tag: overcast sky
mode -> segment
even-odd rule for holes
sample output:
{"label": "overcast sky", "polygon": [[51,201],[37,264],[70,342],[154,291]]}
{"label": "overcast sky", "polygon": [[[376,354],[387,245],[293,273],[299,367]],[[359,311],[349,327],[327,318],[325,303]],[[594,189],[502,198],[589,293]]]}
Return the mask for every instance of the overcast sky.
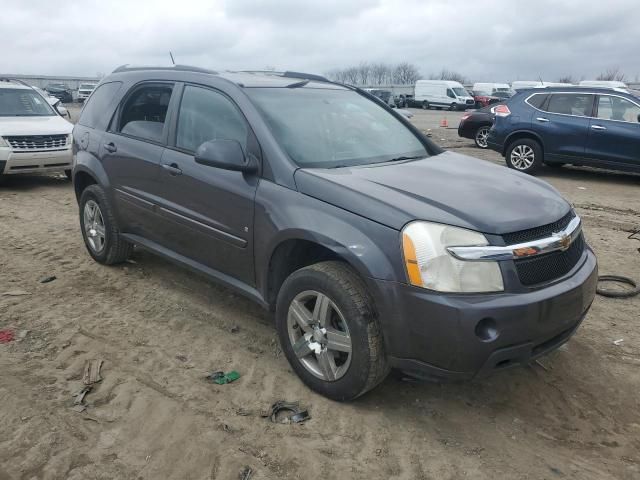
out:
{"label": "overcast sky", "polygon": [[262,69],[266,67],[321,73],[363,62],[413,62],[425,77],[444,68],[458,71],[473,80],[496,81],[542,78],[551,82],[562,75],[591,78],[607,68],[620,67],[632,82],[640,73],[640,2],[636,0],[435,0],[158,0],[102,1],[0,0],[0,73],[72,75],[93,75],[97,72],[109,72],[121,64],[168,64],[170,49],[178,62],[216,69]]}

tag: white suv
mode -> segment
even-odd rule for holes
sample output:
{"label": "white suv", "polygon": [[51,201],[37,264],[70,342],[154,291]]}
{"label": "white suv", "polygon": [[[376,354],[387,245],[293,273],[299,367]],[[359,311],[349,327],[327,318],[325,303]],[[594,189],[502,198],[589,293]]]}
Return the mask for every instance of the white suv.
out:
{"label": "white suv", "polygon": [[78,96],[77,98],[78,102],[83,103],[91,94],[97,85],[98,84],[90,83],[82,83],[79,87],[78,92]]}
{"label": "white suv", "polygon": [[12,80],[0,79],[0,177],[10,174],[64,172],[70,178],[72,165],[72,143],[71,133],[74,126],[62,117],[40,94],[31,87]]}

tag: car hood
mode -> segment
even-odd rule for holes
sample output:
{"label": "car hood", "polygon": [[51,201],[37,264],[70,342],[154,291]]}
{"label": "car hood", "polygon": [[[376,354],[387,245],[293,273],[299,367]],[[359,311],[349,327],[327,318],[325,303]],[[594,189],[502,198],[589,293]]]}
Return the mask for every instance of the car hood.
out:
{"label": "car hood", "polygon": [[554,222],[567,214],[571,207],[553,187],[541,180],[488,162],[452,152],[445,152],[422,160],[332,169],[298,169],[294,177],[298,188],[303,193],[398,230],[412,220],[424,220],[457,226],[491,234],[503,234],[531,228]]}
{"label": "car hood", "polygon": [[72,132],[73,126],[70,122],[57,115],[49,116],[13,117],[0,117],[0,136],[35,135],[64,134],[68,134]]}

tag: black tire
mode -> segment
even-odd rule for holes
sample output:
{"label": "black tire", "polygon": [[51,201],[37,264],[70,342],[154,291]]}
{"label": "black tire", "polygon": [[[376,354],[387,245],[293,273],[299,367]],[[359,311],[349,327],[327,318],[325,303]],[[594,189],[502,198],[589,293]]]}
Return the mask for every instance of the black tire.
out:
{"label": "black tire", "polygon": [[427,102],[426,100],[422,102],[422,109],[426,110],[430,109],[430,105],[428,101]]}
{"label": "black tire", "polygon": [[[99,263],[107,265],[111,265],[121,263],[127,260],[133,251],[133,245],[121,237],[117,222],[112,208],[103,189],[98,185],[93,184],[87,187],[82,193],[80,200],[80,224],[82,233],[86,248],[93,259]],[[98,251],[91,247],[85,227],[85,217],[84,213],[86,204],[90,201],[96,202],[99,207],[104,224],[105,238],[103,247]]]}
{"label": "black tire", "polygon": [[65,170],[64,172],[65,174],[68,179],[68,180],[72,180],[72,170]]}
{"label": "black tire", "polygon": [[491,128],[491,125],[484,125],[479,127],[476,132],[474,136],[474,141],[477,147],[483,149],[488,149],[487,138],[488,133]]}
{"label": "black tire", "polygon": [[[385,379],[389,371],[389,367],[384,349],[382,334],[376,315],[373,301],[362,280],[347,264],[336,261],[328,261],[312,265],[296,271],[287,278],[279,291],[276,308],[276,325],[282,348],[293,370],[309,388],[331,399],[338,401],[346,401],[354,399],[372,389]],[[325,380],[314,375],[303,365],[294,352],[289,335],[288,317],[290,306],[297,295],[308,291],[315,291],[327,296],[338,308],[342,313],[351,338],[351,358],[346,372],[339,378],[333,381]]]}
{"label": "black tire", "polygon": [[[543,163],[543,151],[541,145],[535,140],[528,138],[524,138],[513,141],[506,150],[505,159],[508,167],[524,173],[532,174],[536,172]],[[531,158],[532,162],[526,164],[520,163],[515,159],[513,157],[518,155],[519,151],[523,153],[533,152],[530,158],[527,154],[527,159]]]}
{"label": "black tire", "polygon": [[455,103],[451,103],[449,107],[449,111],[455,111],[457,107]]}

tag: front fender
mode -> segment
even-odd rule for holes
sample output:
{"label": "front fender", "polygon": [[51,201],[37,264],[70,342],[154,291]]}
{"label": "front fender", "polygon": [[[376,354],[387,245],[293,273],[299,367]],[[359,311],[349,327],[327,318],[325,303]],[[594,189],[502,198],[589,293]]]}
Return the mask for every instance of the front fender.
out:
{"label": "front fender", "polygon": [[255,249],[256,281],[258,289],[266,298],[270,259],[279,245],[288,240],[307,240],[323,246],[347,262],[365,279],[369,278],[392,281],[405,281],[405,276],[401,253],[399,232],[370,220],[285,187],[266,181],[261,181],[256,196],[256,206],[254,227]]}

